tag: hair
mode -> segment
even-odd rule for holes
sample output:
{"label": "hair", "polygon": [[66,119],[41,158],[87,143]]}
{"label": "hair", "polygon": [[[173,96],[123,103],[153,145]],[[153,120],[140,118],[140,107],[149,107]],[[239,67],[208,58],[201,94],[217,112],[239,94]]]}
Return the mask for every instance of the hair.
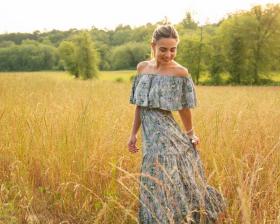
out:
{"label": "hair", "polygon": [[[169,23],[170,22],[165,21],[164,24],[158,25],[154,31],[152,37],[152,43],[156,43],[156,41],[160,40],[162,38],[173,38],[177,40],[179,43],[179,35],[177,31],[174,26]],[[153,58],[153,52],[151,49],[151,58]]]}

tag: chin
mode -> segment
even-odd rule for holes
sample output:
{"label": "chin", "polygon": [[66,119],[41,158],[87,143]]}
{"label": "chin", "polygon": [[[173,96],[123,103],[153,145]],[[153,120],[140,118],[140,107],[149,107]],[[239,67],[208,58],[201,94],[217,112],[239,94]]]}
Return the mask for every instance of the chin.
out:
{"label": "chin", "polygon": [[169,61],[163,60],[160,61],[163,63],[169,63],[173,60],[167,60]]}

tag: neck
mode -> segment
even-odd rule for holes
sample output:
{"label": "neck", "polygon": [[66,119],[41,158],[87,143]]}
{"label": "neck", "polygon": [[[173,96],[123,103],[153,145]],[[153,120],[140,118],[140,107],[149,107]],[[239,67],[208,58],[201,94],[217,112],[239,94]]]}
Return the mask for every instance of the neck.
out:
{"label": "neck", "polygon": [[155,65],[157,69],[161,66],[160,61],[159,63],[156,59],[155,61]]}
{"label": "neck", "polygon": [[160,62],[155,59],[154,60],[154,64],[156,68],[157,69],[162,68],[169,67],[171,63],[165,64],[160,63]]}

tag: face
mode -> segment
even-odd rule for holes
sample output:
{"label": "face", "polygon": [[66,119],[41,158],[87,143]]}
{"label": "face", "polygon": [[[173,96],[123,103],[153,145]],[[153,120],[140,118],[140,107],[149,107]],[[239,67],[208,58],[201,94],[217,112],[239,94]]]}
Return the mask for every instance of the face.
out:
{"label": "face", "polygon": [[167,64],[171,62],[175,57],[177,52],[177,47],[178,43],[176,39],[172,38],[162,38],[159,40],[155,42],[157,43],[152,43],[151,45],[153,50],[155,59],[159,62],[163,64]]}

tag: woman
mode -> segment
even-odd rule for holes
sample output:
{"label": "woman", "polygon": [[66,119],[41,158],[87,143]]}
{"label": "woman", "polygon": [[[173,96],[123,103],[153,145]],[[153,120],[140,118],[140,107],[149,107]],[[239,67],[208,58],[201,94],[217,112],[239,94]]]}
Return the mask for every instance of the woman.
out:
{"label": "woman", "polygon": [[[151,47],[154,58],[152,60],[140,62],[137,66],[137,74],[134,78],[131,91],[130,99],[130,103],[136,104],[135,116],[132,130],[128,145],[129,150],[134,153],[140,149],[136,146],[137,137],[137,133],[141,124],[143,143],[143,155],[141,168],[140,187],[140,195],[139,222],[145,224],[161,223],[159,224],[176,223],[217,223],[220,215],[225,211],[226,205],[225,200],[220,192],[208,185],[206,179],[200,157],[196,147],[199,143],[199,138],[195,135],[192,124],[191,112],[190,108],[194,108],[197,104],[196,91],[191,77],[188,73],[188,70],[176,62],[174,59],[176,55],[179,38],[178,33],[172,25],[160,25],[155,30],[152,37]],[[178,111],[186,131],[182,131],[172,115],[172,111]]]}

